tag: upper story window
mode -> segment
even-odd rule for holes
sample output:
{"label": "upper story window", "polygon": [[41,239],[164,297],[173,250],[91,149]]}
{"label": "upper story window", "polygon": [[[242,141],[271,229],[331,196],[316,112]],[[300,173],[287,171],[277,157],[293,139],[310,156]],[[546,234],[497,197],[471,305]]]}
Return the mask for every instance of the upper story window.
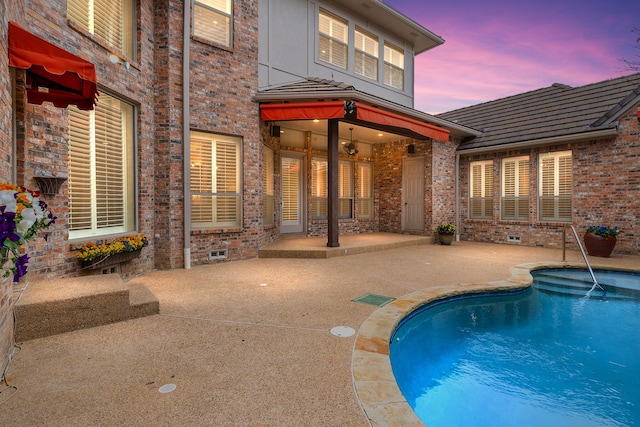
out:
{"label": "upper story window", "polygon": [[404,54],[403,50],[389,43],[385,42],[384,45],[384,83],[397,89],[404,90]]}
{"label": "upper story window", "polygon": [[473,219],[493,219],[493,161],[480,161],[470,163],[470,182],[469,205],[469,217]]}
{"label": "upper story window", "polygon": [[67,0],[67,15],[68,19],[95,36],[106,42],[109,46],[119,50],[130,59],[135,59],[134,4],[135,0]]}
{"label": "upper story window", "polygon": [[193,35],[202,39],[207,40],[219,45],[227,47],[232,47],[232,0],[194,0],[193,12]]}
{"label": "upper story window", "polygon": [[378,38],[356,27],[355,32],[355,73],[374,80],[378,80],[378,55],[379,47]]}
{"label": "upper story window", "polygon": [[338,67],[347,69],[348,33],[348,22],[335,16],[321,9],[319,15],[319,58],[324,61],[332,64]]}
{"label": "upper story window", "polygon": [[564,151],[540,154],[539,161],[539,206],[538,204],[539,218],[542,221],[547,221],[570,222],[572,217],[572,151]]}
{"label": "upper story window", "polygon": [[135,228],[135,211],[134,106],[102,92],[93,110],[89,111],[80,110],[73,105],[68,108],[69,123],[68,130],[69,239],[102,236],[117,233],[132,232]]}
{"label": "upper story window", "polygon": [[529,221],[529,156],[523,156],[521,157],[503,159],[502,164],[502,189],[501,212],[501,219],[506,220],[516,220]]}

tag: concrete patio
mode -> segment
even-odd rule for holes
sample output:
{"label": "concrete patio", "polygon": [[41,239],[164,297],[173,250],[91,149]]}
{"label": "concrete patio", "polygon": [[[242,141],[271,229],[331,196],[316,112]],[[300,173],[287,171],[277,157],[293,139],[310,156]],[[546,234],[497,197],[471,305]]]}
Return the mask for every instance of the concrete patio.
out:
{"label": "concrete patio", "polygon": [[[156,271],[131,280],[127,283],[145,285],[160,302],[160,314],[20,342],[0,389],[0,425],[45,426],[172,426],[358,426],[381,425],[367,417],[355,390],[352,365],[356,336],[340,337],[329,333],[334,326],[347,326],[357,331],[379,307],[351,301],[368,293],[398,298],[421,289],[448,285],[473,284],[509,278],[511,266],[533,262],[560,262],[563,254],[558,250],[463,242],[447,246],[425,243],[323,259],[303,258],[263,258],[184,270]],[[611,258],[590,259],[595,266],[639,268],[640,257],[614,254]],[[582,260],[578,251],[567,251],[567,262],[578,263]],[[175,391],[161,393],[162,385],[175,384]],[[349,249],[349,241],[341,237],[342,249]],[[388,425],[403,425],[401,419]]]}

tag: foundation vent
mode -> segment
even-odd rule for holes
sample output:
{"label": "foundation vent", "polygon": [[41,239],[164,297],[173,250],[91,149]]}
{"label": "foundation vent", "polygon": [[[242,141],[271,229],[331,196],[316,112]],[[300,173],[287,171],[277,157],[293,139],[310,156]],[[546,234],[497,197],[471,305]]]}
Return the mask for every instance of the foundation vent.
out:
{"label": "foundation vent", "polygon": [[213,250],[209,252],[208,257],[209,260],[224,259],[226,259],[228,255],[228,250],[226,249],[220,249],[216,250]]}
{"label": "foundation vent", "polygon": [[507,238],[507,240],[508,242],[519,243],[521,242],[521,236],[508,235]]}

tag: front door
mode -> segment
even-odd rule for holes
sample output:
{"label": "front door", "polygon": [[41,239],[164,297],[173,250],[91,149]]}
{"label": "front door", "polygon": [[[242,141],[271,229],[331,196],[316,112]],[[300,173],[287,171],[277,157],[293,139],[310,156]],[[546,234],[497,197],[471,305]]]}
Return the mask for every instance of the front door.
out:
{"label": "front door", "polygon": [[424,210],[425,205],[424,182],[424,158],[408,158],[403,161],[403,229],[407,230],[424,231]]}
{"label": "front door", "polygon": [[303,158],[299,157],[286,157],[283,155],[281,162],[281,178],[282,200],[281,233],[299,233],[303,232],[304,207],[303,198],[304,190],[303,181]]}

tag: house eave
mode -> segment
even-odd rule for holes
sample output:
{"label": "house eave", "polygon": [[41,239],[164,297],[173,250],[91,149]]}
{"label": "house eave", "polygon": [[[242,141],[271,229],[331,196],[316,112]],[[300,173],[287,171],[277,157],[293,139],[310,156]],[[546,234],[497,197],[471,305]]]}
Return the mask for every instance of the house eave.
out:
{"label": "house eave", "polygon": [[463,155],[489,153],[508,150],[527,148],[531,148],[548,145],[553,145],[578,141],[583,140],[588,140],[602,138],[613,137],[617,136],[618,131],[616,127],[588,132],[538,139],[497,145],[486,147],[481,147],[469,149],[456,150],[456,154]]}

